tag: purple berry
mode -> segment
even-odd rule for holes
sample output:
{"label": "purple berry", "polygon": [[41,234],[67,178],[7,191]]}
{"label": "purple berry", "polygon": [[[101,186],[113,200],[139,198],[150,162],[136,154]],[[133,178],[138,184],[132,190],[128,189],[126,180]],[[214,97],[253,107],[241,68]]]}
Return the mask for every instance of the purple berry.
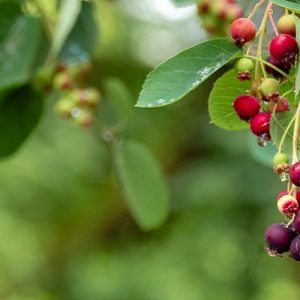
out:
{"label": "purple berry", "polygon": [[299,186],[300,186],[300,162],[297,162],[295,163],[291,166],[289,176],[290,174],[290,179],[294,185]]}
{"label": "purple berry", "polygon": [[295,235],[295,233],[289,228],[288,228],[281,224],[273,224],[269,226],[265,232],[265,240],[268,246],[271,251],[277,254],[281,254],[288,251],[290,247],[291,242]]}
{"label": "purple berry", "polygon": [[[270,55],[267,59],[267,61],[284,72],[288,74],[290,70],[291,66],[291,64],[287,62],[283,61],[277,60],[271,56]],[[271,67],[266,65],[265,68],[268,73],[276,78],[281,78],[284,76],[278,72]]]}
{"label": "purple berry", "polygon": [[294,219],[293,224],[295,231],[298,231],[296,232],[300,233],[300,210],[298,210],[296,214]]}
{"label": "purple berry", "polygon": [[295,261],[300,261],[300,236],[296,236],[292,241],[290,247],[290,253],[291,257],[293,257]]}

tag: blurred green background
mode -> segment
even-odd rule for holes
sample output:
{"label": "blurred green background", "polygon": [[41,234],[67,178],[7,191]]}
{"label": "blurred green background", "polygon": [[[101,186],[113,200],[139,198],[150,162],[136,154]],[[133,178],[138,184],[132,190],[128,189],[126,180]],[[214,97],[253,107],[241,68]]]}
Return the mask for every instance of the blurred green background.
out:
{"label": "blurred green background", "polygon": [[[209,124],[207,109],[207,98],[215,76],[182,101],[161,109],[136,109],[125,134],[149,146],[165,171],[171,192],[171,215],[164,225],[152,232],[142,232],[131,218],[111,174],[111,164],[106,146],[90,131],[81,129],[59,119],[53,112],[53,103],[48,99],[43,118],[37,129],[17,153],[0,163],[0,300],[8,300],[197,300],[266,300],[299,299],[299,269],[296,263],[288,259],[270,258],[264,252],[263,230],[272,222],[279,222],[281,218],[274,205],[275,196],[282,187],[272,170],[256,161],[251,155],[255,140],[245,132],[225,132]],[[102,40],[98,47],[91,83],[102,89],[106,78],[117,77],[124,81],[131,91],[135,102],[146,75],[156,64],[183,49],[207,38],[198,20],[195,7],[175,8],[169,0],[118,0],[120,1],[97,1],[97,14],[101,28]]]}

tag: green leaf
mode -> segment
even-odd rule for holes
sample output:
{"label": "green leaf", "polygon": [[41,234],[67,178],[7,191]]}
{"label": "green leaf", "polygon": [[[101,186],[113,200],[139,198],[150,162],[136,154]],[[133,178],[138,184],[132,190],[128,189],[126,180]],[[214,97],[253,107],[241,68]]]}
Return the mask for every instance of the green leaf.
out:
{"label": "green leaf", "polygon": [[[112,121],[112,123],[123,123],[127,122],[130,116],[133,111],[133,98],[129,90],[122,80],[116,78],[108,78],[104,83],[104,88],[106,103],[109,108]],[[105,110],[103,118],[105,118],[108,114]]]}
{"label": "green leaf", "polygon": [[264,147],[260,147],[257,142],[257,138],[253,135],[249,133],[249,149],[250,153],[253,157],[255,159],[259,162],[269,167],[273,167],[273,158],[277,152],[277,150],[275,146],[272,142],[268,142],[266,146]]}
{"label": "green leaf", "polygon": [[[270,127],[270,131],[273,143],[274,143],[278,148],[282,139],[283,135],[291,121],[294,116],[294,112],[284,112],[282,113],[278,113],[274,115],[271,119]],[[294,124],[293,124],[288,131],[286,137],[285,137],[282,149],[284,153],[288,155],[291,159],[293,151],[293,149],[292,151],[293,143],[293,132]]]}
{"label": "green leaf", "polygon": [[230,70],[221,77],[216,81],[212,90],[209,97],[208,105],[209,113],[212,123],[224,129],[231,130],[238,130],[248,128],[249,126],[247,122],[240,120],[235,111],[232,104],[236,97],[242,94],[246,93],[246,91],[250,89],[251,85],[251,81],[244,81],[242,82],[237,79],[237,75],[234,70]]}
{"label": "green leaf", "polygon": [[34,69],[36,65],[36,61],[41,45],[42,35],[42,31],[40,23],[38,19],[31,17],[25,17],[25,16],[18,19],[3,41],[0,46],[0,92],[21,86],[28,82],[33,74]]}
{"label": "green leaf", "polygon": [[10,93],[1,101],[0,110],[0,157],[8,156],[17,150],[23,143],[37,124],[40,118],[42,111],[42,100],[40,95],[31,88],[31,86],[27,85],[16,90]]}
{"label": "green leaf", "polygon": [[288,9],[296,12],[300,12],[300,1],[298,0],[291,1],[283,0],[271,0],[269,1],[277,5]]}
{"label": "green leaf", "polygon": [[169,209],[169,197],[167,187],[158,163],[155,159],[150,151],[143,145],[139,143],[131,141],[131,142],[128,141],[123,144],[116,145],[114,152],[115,169],[119,184],[132,214],[136,221],[143,230],[150,230],[158,227],[166,220]]}
{"label": "green leaf", "polygon": [[202,83],[205,80],[239,54],[241,53],[241,50],[234,45],[229,39],[216,39],[212,40],[206,41],[184,51],[171,58],[160,65],[149,74],[144,84],[137,103],[136,107],[158,107],[168,105],[179,100]]}
{"label": "green leaf", "polygon": [[54,38],[51,50],[51,54],[55,57],[58,55],[62,48],[66,40],[74,26],[79,15],[81,9],[81,5],[82,1],[80,0],[64,0],[61,5],[57,24],[54,36]]}
{"label": "green leaf", "polygon": [[8,0],[10,1],[6,1],[0,2],[0,42],[1,44],[2,40],[6,35],[9,31],[12,26],[16,21],[22,14],[21,8],[20,7],[20,3],[14,2],[16,1]]}
{"label": "green leaf", "polygon": [[61,60],[66,61],[70,63],[77,63],[82,61],[89,60],[93,53],[94,48],[98,40],[99,36],[98,25],[94,16],[94,4],[91,2],[82,2],[82,8],[75,25],[73,29],[69,35],[63,47],[59,56]]}
{"label": "green leaf", "polygon": [[171,0],[174,5],[180,7],[188,6],[192,5],[196,3],[196,0]]}

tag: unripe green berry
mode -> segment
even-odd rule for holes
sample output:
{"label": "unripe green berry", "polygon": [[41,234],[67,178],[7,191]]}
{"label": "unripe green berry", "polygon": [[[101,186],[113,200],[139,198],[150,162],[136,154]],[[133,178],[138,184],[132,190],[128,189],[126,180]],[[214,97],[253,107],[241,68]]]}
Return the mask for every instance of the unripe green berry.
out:
{"label": "unripe green berry", "polygon": [[92,88],[81,89],[77,89],[73,91],[70,93],[70,97],[75,103],[77,105],[81,107],[86,107],[95,108],[100,102],[101,96],[97,89],[90,87]]}
{"label": "unripe green berry", "polygon": [[93,121],[93,117],[92,113],[88,110],[80,110],[80,112],[78,116],[74,118],[75,123],[81,127],[86,128],[88,128],[92,126]]}
{"label": "unripe green berry", "polygon": [[212,14],[219,18],[224,18],[225,16],[226,4],[224,2],[220,1],[216,1],[214,2],[213,2],[211,6],[211,10]]}
{"label": "unripe green berry", "polygon": [[277,152],[274,157],[273,160],[273,162],[274,166],[278,166],[287,165],[289,162],[289,160],[286,154],[279,152]]}
{"label": "unripe green berry", "polygon": [[296,32],[295,22],[295,18],[294,15],[290,14],[288,15],[284,15],[278,19],[277,26],[279,32],[282,33],[289,34],[293,36],[295,36]]}
{"label": "unripe green berry", "polygon": [[74,80],[79,81],[84,79],[89,75],[91,74],[92,70],[92,66],[90,62],[86,61],[87,62],[76,63],[78,64],[72,64],[68,67],[70,75]]}
{"label": "unripe green berry", "polygon": [[241,58],[236,62],[236,66],[235,66],[237,71],[240,72],[251,72],[254,68],[254,64],[252,60],[248,58]]}
{"label": "unripe green berry", "polygon": [[218,28],[218,20],[212,15],[207,15],[202,17],[202,24],[205,29],[210,33],[212,34],[217,32]]}
{"label": "unripe green berry", "polygon": [[72,81],[72,80],[68,73],[62,72],[64,73],[59,73],[56,75],[55,75],[53,83],[54,87],[58,90],[67,90],[71,88],[73,84]]}
{"label": "unripe green berry", "polygon": [[60,100],[56,103],[55,110],[61,117],[66,118],[70,118],[71,116],[71,112],[74,107],[74,104],[72,102],[65,98],[64,98]]}
{"label": "unripe green berry", "polygon": [[261,83],[261,87],[260,87],[262,95],[266,97],[270,97],[275,94],[278,93],[279,89],[279,83],[276,79],[272,78],[268,78],[262,81],[264,82]]}

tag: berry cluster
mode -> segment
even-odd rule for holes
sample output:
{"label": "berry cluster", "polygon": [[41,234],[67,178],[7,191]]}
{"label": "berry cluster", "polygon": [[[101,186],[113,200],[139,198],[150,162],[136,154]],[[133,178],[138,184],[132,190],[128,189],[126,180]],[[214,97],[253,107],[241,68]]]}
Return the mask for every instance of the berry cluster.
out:
{"label": "berry cluster", "polygon": [[[244,94],[237,97],[233,103],[233,107],[240,118],[250,123],[250,128],[253,134],[257,136],[259,145],[263,145],[271,139],[269,130],[270,124],[271,114],[275,112],[283,112],[289,110],[289,101],[282,95],[280,95],[280,85],[284,80],[283,74],[289,73],[299,51],[297,41],[292,35],[286,32],[294,34],[295,28],[295,21],[287,25],[284,20],[288,18],[291,22],[295,19],[292,15],[284,15],[278,21],[278,31],[283,33],[277,34],[271,41],[269,45],[269,55],[264,62],[262,57],[253,57],[258,59],[255,66],[251,55],[244,54],[246,56],[238,60],[236,64],[237,76],[239,80],[243,81],[252,79],[252,73],[256,68],[255,77],[253,81],[251,90]],[[231,23],[230,32],[232,38],[237,45],[242,47],[247,43],[252,41],[256,38],[257,32],[256,25],[248,18],[240,18]],[[262,67],[263,76],[257,71],[258,67]],[[246,53],[250,53],[251,48],[250,44]],[[261,66],[258,64],[260,59]]]}
{"label": "berry cluster", "polygon": [[243,16],[243,10],[241,6],[234,0],[200,0],[197,6],[198,10],[198,13],[202,20],[202,25],[209,33],[219,35],[226,35],[228,29],[231,22]]}
{"label": "berry cluster", "polygon": [[93,120],[93,112],[100,102],[101,97],[99,92],[96,88],[90,87],[82,87],[84,81],[91,71],[91,65],[88,63],[80,63],[82,64],[64,65],[58,66],[53,81],[54,88],[60,92],[60,98],[56,105],[56,112],[64,119],[74,121],[78,126],[86,128],[91,127]]}
{"label": "berry cluster", "polygon": [[[272,138],[270,134],[270,121],[276,114],[290,110],[291,106],[286,97],[287,93],[293,92],[295,88],[281,95],[281,87],[287,79],[294,65],[299,52],[298,44],[295,38],[295,18],[293,14],[286,14],[280,17],[276,26],[272,16],[272,3],[268,3],[259,31],[251,20],[255,10],[246,18],[239,18],[232,22],[230,29],[231,36],[236,45],[245,49],[244,56],[238,60],[235,67],[239,81],[252,80],[251,89],[243,94],[236,97],[233,103],[233,108],[241,120],[249,123],[251,132],[258,137],[258,144],[263,147]],[[288,251],[294,259],[300,261],[300,189],[300,163],[297,158],[297,144],[293,149],[293,162],[290,166],[288,156],[282,152],[282,147],[279,147],[278,152],[273,159],[274,169],[282,181],[288,181],[287,189],[279,194],[277,198],[277,208],[284,217],[284,222],[270,225],[265,232],[265,240],[267,244],[267,252],[273,256],[279,256]],[[263,46],[266,24],[269,19],[273,27],[275,35],[268,44],[268,53],[263,53]],[[295,131],[300,130],[295,126]]]}

